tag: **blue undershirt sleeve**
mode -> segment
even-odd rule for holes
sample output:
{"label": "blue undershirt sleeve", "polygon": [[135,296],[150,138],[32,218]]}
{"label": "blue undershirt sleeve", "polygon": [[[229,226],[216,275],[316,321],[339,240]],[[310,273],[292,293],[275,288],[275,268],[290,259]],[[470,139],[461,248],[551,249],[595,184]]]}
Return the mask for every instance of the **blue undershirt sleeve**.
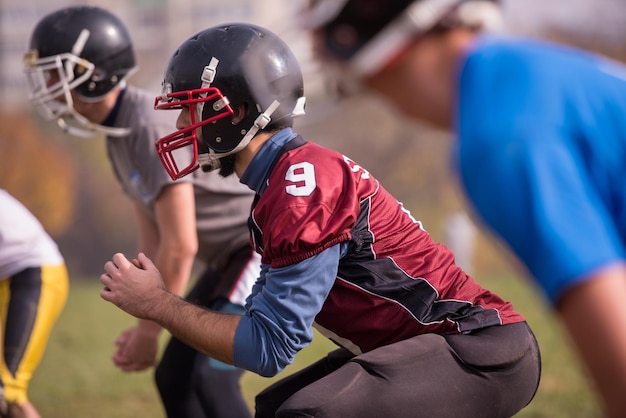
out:
{"label": "blue undershirt sleeve", "polygon": [[247,299],[247,309],[237,328],[234,343],[234,364],[238,367],[249,370],[266,377],[274,376],[292,362],[297,352],[309,344],[313,337],[312,325],[335,281],[342,248],[346,248],[348,244],[344,243],[329,248],[321,253],[296,264],[280,268],[262,268],[261,275],[252,295]]}

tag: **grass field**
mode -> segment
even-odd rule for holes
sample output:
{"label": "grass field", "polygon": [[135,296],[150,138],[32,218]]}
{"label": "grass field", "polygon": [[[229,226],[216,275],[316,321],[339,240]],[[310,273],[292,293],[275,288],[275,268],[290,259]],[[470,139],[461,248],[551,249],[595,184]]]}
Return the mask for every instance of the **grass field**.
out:
{"label": "grass field", "polygon": [[[126,374],[115,368],[110,359],[113,349],[113,341],[120,331],[134,323],[133,319],[99,298],[99,281],[73,281],[68,303],[52,335],[47,352],[31,384],[30,397],[45,418],[164,418],[150,372]],[[543,362],[543,374],[539,391],[532,403],[516,417],[575,418],[593,418],[599,415],[596,401],[558,323],[531,289],[520,280],[507,277],[482,281],[485,285],[513,302],[517,309],[525,315],[533,328],[541,346]],[[316,335],[313,344],[298,354],[295,362],[282,373],[290,373],[311,362],[334,347],[321,336]],[[254,394],[278,378],[269,379],[247,373],[242,380],[242,389],[251,406]],[[162,343],[168,336],[164,333]]]}

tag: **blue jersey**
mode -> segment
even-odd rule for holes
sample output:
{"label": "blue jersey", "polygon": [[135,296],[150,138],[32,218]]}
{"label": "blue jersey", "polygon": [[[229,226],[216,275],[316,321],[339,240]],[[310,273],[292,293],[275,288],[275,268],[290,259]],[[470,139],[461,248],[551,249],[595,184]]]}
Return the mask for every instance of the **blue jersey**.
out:
{"label": "blue jersey", "polygon": [[511,38],[485,36],[470,50],[460,71],[457,130],[458,139],[454,157],[466,193],[480,219],[505,241],[526,266],[553,303],[571,286],[586,279],[600,267],[625,259],[626,221],[626,68],[614,62],[580,51],[543,42]]}

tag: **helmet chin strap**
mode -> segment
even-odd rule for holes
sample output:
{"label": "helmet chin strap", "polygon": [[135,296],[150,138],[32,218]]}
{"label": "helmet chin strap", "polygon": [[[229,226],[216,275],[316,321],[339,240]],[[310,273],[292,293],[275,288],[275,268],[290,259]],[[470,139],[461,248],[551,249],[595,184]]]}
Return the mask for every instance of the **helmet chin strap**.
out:
{"label": "helmet chin strap", "polygon": [[[207,152],[199,153],[197,157],[198,163],[203,172],[210,172],[218,169],[222,166],[218,158],[221,158],[220,154],[217,154],[207,146]],[[202,81],[201,88],[209,88],[215,77],[219,61],[216,57],[212,57],[208,65],[204,69],[201,78]],[[205,103],[203,102],[199,105],[194,107],[196,114],[196,120],[201,120]],[[198,141],[203,143],[202,131],[199,127],[196,131],[196,137]],[[206,96],[206,92],[200,96]]]}
{"label": "helmet chin strap", "polygon": [[[207,146],[208,152],[198,154],[198,163],[201,169],[205,172],[209,172],[220,168],[221,166],[219,159],[239,152],[245,148],[256,134],[260,130],[264,129],[271,121],[271,116],[280,105],[280,101],[274,100],[263,113],[256,118],[253,125],[239,143],[233,150],[223,153],[217,153]],[[209,88],[215,77],[219,61],[216,57],[212,57],[211,61],[204,69],[201,77],[202,83],[201,88]],[[196,107],[197,120],[201,119],[205,102]],[[197,137],[199,141],[203,141],[201,129],[198,129]]]}
{"label": "helmet chin strap", "polygon": [[198,163],[202,171],[206,173],[216,170],[221,168],[220,156],[209,149],[209,152],[205,153],[198,153]]}
{"label": "helmet chin strap", "polygon": [[274,100],[263,113],[260,114],[255,120],[252,127],[248,131],[241,141],[234,149],[229,152],[223,154],[222,156],[226,156],[240,151],[248,145],[248,144],[257,133],[260,130],[264,129],[271,121],[271,116],[274,112],[280,105],[280,101]]}
{"label": "helmet chin strap", "polygon": [[95,137],[99,133],[103,133],[109,136],[122,137],[130,134],[131,130],[130,128],[115,127],[111,127],[95,124],[91,122],[83,116],[72,110],[70,110],[70,118],[76,121],[81,126],[77,126],[67,122],[65,117],[61,117],[57,118],[57,125],[65,132],[72,135],[85,138]]}
{"label": "helmet chin strap", "polygon": [[198,162],[201,169],[205,172],[209,172],[214,170],[220,168],[221,164],[219,159],[239,152],[245,148],[256,134],[260,130],[264,129],[271,121],[271,116],[280,105],[280,101],[274,100],[263,113],[258,116],[251,127],[243,138],[233,150],[223,153],[215,153],[210,147],[208,153],[203,153],[198,155]]}

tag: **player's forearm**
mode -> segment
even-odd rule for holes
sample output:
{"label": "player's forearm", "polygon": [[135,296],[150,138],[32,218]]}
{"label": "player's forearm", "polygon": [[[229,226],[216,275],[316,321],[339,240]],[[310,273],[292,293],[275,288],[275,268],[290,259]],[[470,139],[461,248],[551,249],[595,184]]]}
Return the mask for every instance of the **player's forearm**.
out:
{"label": "player's forearm", "polygon": [[180,255],[171,255],[160,254],[158,255],[156,265],[160,272],[165,286],[167,290],[179,296],[183,296],[190,278],[195,252],[194,254]]}
{"label": "player's forearm", "polygon": [[[177,296],[182,296],[185,291],[191,271],[191,265],[187,268],[176,268],[172,269],[167,265],[160,269],[163,274],[163,281],[166,289],[170,292]],[[156,338],[162,330],[162,326],[157,322],[148,320],[140,319],[138,323],[139,331],[146,335],[148,335]]]}
{"label": "player's forearm", "polygon": [[[139,226],[138,253],[142,252],[152,259],[161,273],[166,289],[177,295],[183,295],[186,289],[198,248],[197,236],[195,226],[193,191],[191,184],[183,184],[175,186],[167,186],[155,205],[157,216],[156,221],[148,218],[140,205],[135,205],[137,222]],[[190,213],[174,210],[178,204],[188,208]]]}
{"label": "player's forearm", "polygon": [[241,317],[237,315],[217,313],[192,304],[169,292],[163,292],[157,301],[158,307],[149,312],[149,318],[159,324],[180,340],[199,351],[211,357],[229,364],[233,364],[233,345],[235,332]]}
{"label": "player's forearm", "polygon": [[196,241],[191,239],[189,243],[180,239],[162,239],[156,249],[156,253],[153,259],[156,266],[161,274],[165,286],[167,290],[179,296],[184,294],[188,284],[197,251]]}
{"label": "player's forearm", "polygon": [[153,321],[149,320],[140,319],[137,326],[139,331],[143,335],[156,339],[160,334],[163,329],[161,325]]}
{"label": "player's forearm", "polygon": [[607,416],[623,416],[625,405],[622,388],[626,387],[626,333],[615,330],[621,330],[626,322],[626,306],[623,301],[626,290],[626,264],[622,263],[606,267],[596,272],[588,280],[573,287],[562,297],[558,308],[567,328],[598,387],[608,407]]}

